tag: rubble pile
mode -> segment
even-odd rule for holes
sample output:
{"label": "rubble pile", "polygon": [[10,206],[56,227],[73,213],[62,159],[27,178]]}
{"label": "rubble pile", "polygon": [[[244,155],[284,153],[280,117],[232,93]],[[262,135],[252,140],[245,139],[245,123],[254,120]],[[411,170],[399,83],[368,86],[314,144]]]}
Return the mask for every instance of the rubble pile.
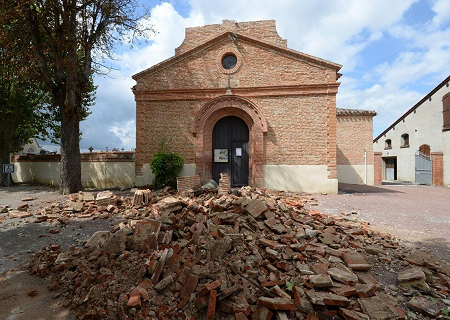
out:
{"label": "rubble pile", "polygon": [[51,288],[66,299],[66,304],[79,313],[82,319],[283,319],[377,319],[434,318],[448,314],[450,287],[450,265],[425,253],[404,248],[392,237],[375,232],[366,224],[324,215],[319,212],[305,209],[304,205],[310,198],[300,195],[243,187],[232,194],[220,195],[209,192],[196,197],[182,197],[145,192],[137,192],[133,200],[126,201],[126,212],[134,212],[110,231],[97,231],[84,247],[62,252],[59,246],[51,245],[36,255],[31,267],[32,273],[51,277],[53,282]]}
{"label": "rubble pile", "polygon": [[[91,192],[82,192],[70,194],[67,201],[51,202],[53,201],[41,201],[44,205],[35,206],[31,206],[27,203],[21,204],[16,208],[11,208],[8,206],[0,206],[0,213],[7,213],[7,216],[0,217],[0,221],[9,218],[16,218],[23,219],[25,218],[24,222],[33,222],[37,223],[48,222],[66,224],[72,219],[84,218],[101,219],[107,219],[111,217],[120,218],[145,217],[150,213],[140,206],[153,204],[157,202],[163,198],[175,193],[167,188],[154,193],[149,190],[137,190],[133,198],[118,196],[111,191],[103,191],[96,194]],[[26,219],[30,217],[35,219]]]}

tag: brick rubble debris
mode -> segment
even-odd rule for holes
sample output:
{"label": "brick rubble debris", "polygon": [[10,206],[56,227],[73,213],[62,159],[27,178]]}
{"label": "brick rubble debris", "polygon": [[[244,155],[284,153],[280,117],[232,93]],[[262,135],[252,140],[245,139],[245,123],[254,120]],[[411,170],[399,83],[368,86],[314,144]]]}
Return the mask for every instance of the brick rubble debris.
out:
{"label": "brick rubble debris", "polygon": [[[119,214],[125,219],[108,231],[98,231],[80,248],[73,247],[64,253],[58,245],[49,245],[35,256],[30,267],[32,273],[52,279],[51,289],[56,291],[55,297],[64,296],[65,305],[73,309],[80,319],[310,319],[406,319],[445,318],[450,302],[450,265],[426,253],[402,246],[394,237],[374,231],[365,223],[325,215],[319,212],[305,209],[305,204],[315,199],[305,195],[244,187],[229,194],[221,195],[211,191],[196,196],[185,192],[180,196],[166,189],[162,191],[138,190],[133,197],[117,199],[113,193],[104,193],[96,196],[81,194],[71,196],[70,212]],[[394,282],[386,284],[384,274],[390,275]]]}

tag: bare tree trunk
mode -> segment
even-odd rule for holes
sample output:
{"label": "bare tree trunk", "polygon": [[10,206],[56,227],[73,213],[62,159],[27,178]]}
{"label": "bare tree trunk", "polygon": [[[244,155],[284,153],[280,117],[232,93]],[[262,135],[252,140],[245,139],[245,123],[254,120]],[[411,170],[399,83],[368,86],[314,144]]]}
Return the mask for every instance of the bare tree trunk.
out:
{"label": "bare tree trunk", "polygon": [[81,177],[81,162],[79,143],[80,136],[79,133],[79,116],[75,113],[70,113],[65,110],[61,112],[61,162],[60,166],[61,170],[60,172],[61,182],[60,192],[63,194],[69,194],[82,190]]}

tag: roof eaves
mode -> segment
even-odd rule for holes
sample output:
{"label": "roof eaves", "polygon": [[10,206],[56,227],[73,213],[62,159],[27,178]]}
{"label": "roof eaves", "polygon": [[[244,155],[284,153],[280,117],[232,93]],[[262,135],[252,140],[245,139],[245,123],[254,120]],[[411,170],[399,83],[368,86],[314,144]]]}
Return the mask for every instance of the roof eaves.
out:
{"label": "roof eaves", "polygon": [[336,110],[336,114],[339,116],[355,115],[366,116],[375,116],[377,115],[376,111],[372,110],[357,109],[353,109],[337,108]]}

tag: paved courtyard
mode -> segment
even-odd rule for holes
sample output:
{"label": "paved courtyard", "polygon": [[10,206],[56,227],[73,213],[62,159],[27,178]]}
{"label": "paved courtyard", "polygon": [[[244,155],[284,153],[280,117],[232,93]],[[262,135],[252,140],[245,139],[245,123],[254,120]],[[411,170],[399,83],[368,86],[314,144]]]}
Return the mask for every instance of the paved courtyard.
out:
{"label": "paved courtyard", "polygon": [[318,206],[311,207],[324,213],[349,217],[356,217],[370,223],[372,227],[378,230],[390,233],[415,246],[427,248],[435,253],[439,253],[445,260],[450,261],[450,188],[426,186],[417,186],[411,185],[407,186],[399,185],[381,186],[377,187],[356,185],[340,184],[338,195],[331,195],[313,194],[318,201]]}

